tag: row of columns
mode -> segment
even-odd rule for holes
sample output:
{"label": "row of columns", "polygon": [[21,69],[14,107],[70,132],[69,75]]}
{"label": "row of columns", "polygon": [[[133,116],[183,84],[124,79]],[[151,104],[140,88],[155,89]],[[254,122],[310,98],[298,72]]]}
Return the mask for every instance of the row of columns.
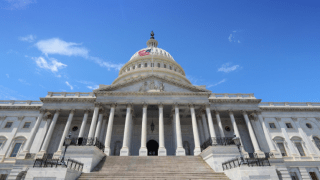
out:
{"label": "row of columns", "polygon": [[[206,106],[205,111],[201,111],[201,120],[197,121],[194,106],[189,104],[190,109],[194,140],[195,147],[194,151],[194,155],[197,155],[201,153],[201,141],[203,142],[209,138],[212,138],[213,144],[215,144],[216,134],[212,119],[211,111],[209,106]],[[103,120],[103,115],[101,111],[101,108],[98,104],[94,109],[93,115],[89,132],[88,139],[99,138],[101,141],[103,133],[100,134],[101,128],[106,126],[106,120]],[[123,141],[123,145],[119,155],[126,156],[130,155],[130,147],[132,127],[132,104],[128,104],[127,107]],[[181,156],[185,155],[185,151],[183,147],[179,111],[179,104],[174,104],[174,114],[173,118],[175,130],[176,154],[177,156]],[[141,140],[141,146],[139,152],[139,156],[146,156],[147,154],[146,142],[147,138],[147,104],[143,104]],[[167,156],[165,145],[163,114],[163,105],[159,103],[159,145],[158,156]],[[110,147],[114,115],[116,105],[112,103],[110,110],[109,118],[105,140],[105,152],[109,157],[111,153]],[[242,111],[255,152],[260,157],[265,155],[260,149],[250,121],[246,112]],[[60,112],[58,109],[55,113],[40,151],[42,153],[46,152],[54,130]],[[71,110],[56,153],[61,154],[65,137],[66,137],[69,131],[75,110]],[[44,115],[44,111],[41,111],[34,128],[32,130],[31,135],[24,148],[23,152],[28,153],[41,121]],[[232,111],[229,111],[229,114],[235,134],[242,140],[238,128]],[[84,132],[88,117],[89,111],[85,111],[79,134],[79,137],[83,137]],[[220,117],[219,112],[215,111],[220,137],[225,137]],[[269,147],[271,151],[276,151],[269,136],[266,136]],[[263,130],[266,134],[267,129],[265,123],[262,119],[261,114],[258,114],[259,119],[262,123]],[[207,114],[208,121],[205,119]]]}

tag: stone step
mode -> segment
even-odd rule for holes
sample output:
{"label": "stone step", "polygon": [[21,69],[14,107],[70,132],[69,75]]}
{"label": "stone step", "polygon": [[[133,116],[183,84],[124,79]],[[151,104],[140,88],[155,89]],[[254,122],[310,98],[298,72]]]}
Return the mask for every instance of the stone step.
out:
{"label": "stone step", "polygon": [[83,180],[87,179],[91,180],[98,179],[100,180],[105,179],[215,179],[228,180],[229,178],[223,173],[217,173],[213,171],[210,167],[201,157],[197,156],[185,156],[181,157],[175,156],[158,157],[158,156],[153,157],[147,156],[149,157],[130,156],[124,157],[114,156],[110,156],[105,158],[95,167],[93,172],[89,173],[83,173],[79,178],[79,180]]}

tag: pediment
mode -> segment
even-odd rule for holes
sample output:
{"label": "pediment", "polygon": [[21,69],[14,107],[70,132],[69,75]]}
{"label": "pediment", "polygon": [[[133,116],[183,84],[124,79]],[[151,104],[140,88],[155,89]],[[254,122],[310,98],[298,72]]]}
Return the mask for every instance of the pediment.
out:
{"label": "pediment", "polygon": [[202,87],[196,86],[189,84],[181,83],[181,82],[156,75],[147,75],[149,76],[136,78],[128,81],[112,85],[104,86],[102,86],[98,89],[94,90],[94,92],[108,91],[121,92],[148,92],[152,93],[157,92],[187,92],[185,93],[192,92],[212,92]]}

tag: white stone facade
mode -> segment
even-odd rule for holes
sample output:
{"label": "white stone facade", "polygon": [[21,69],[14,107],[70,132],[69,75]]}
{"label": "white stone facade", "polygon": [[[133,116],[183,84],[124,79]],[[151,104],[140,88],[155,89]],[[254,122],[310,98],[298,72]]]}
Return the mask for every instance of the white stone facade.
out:
{"label": "white stone facade", "polygon": [[[205,150],[201,152],[200,146],[209,138],[232,138],[235,134],[241,138],[242,152],[246,155],[254,153],[259,157],[265,157],[265,153],[273,153],[269,160],[281,179],[290,179],[292,175],[299,179],[311,179],[315,174],[320,180],[320,103],[282,103],[262,102],[251,94],[216,94],[202,86],[193,86],[186,77],[183,69],[168,52],[157,47],[158,42],[151,38],[147,43],[148,47],[141,50],[132,56],[129,62],[123,66],[119,73],[119,77],[110,85],[102,85],[97,89],[90,93],[78,92],[50,92],[38,101],[0,101],[0,174],[9,179],[15,179],[24,178],[31,164],[26,155],[35,154],[39,157],[46,153],[50,153],[61,156],[64,149],[63,144],[65,137],[71,132],[71,138],[96,138],[105,145],[104,153],[108,156],[144,156],[151,153],[167,156],[201,155],[208,164],[216,171],[223,171],[221,167],[222,162],[238,156],[233,149],[227,148],[224,153],[225,146],[215,145],[216,150]],[[251,168],[243,168],[225,173],[228,174],[240,173],[242,177],[247,175]],[[148,145],[153,139],[160,147],[157,151],[147,152],[151,149]],[[252,177],[259,177],[259,168],[252,169]],[[275,173],[261,173],[261,177],[270,177],[275,178]],[[151,50],[149,54],[138,54],[149,49]],[[155,129],[150,129],[152,123]],[[28,178],[34,178],[29,173]],[[99,161],[95,159],[94,165]],[[88,171],[94,167],[89,166]]]}

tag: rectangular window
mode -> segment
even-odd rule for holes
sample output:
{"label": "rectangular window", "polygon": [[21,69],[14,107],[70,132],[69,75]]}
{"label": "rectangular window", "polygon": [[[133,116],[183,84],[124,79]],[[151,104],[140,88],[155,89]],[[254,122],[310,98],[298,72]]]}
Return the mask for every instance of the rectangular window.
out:
{"label": "rectangular window", "polygon": [[172,69],[171,65],[170,67],[169,67],[171,71]]}
{"label": "rectangular window", "polygon": [[147,63],[145,63],[145,67],[147,67]]}
{"label": "rectangular window", "polygon": [[135,69],[135,66],[131,67],[134,69]]}
{"label": "rectangular window", "polygon": [[270,128],[276,128],[275,124],[273,123],[269,123]]}
{"label": "rectangular window", "polygon": [[158,67],[160,68],[160,63],[158,63]]}
{"label": "rectangular window", "polygon": [[11,127],[13,123],[14,122],[7,122],[5,126],[5,128],[11,128]]}
{"label": "rectangular window", "polygon": [[2,146],[3,142],[0,142],[0,149]]}
{"label": "rectangular window", "polygon": [[154,67],[154,63],[151,63],[151,67]]}
{"label": "rectangular window", "polygon": [[138,68],[141,68],[141,64],[140,65],[139,63]]}
{"label": "rectangular window", "polygon": [[293,128],[291,123],[285,123],[287,128]]}
{"label": "rectangular window", "polygon": [[277,143],[278,146],[282,155],[283,156],[287,156],[287,154],[283,143]]}
{"label": "rectangular window", "polygon": [[305,153],[302,146],[300,142],[296,142],[295,144],[301,156],[305,156]]}
{"label": "rectangular window", "polygon": [[24,126],[22,127],[25,128],[29,128],[31,124],[31,122],[25,122]]}
{"label": "rectangular window", "polygon": [[164,64],[164,68],[166,68],[166,64]]}
{"label": "rectangular window", "polygon": [[16,155],[17,155],[22,144],[23,143],[16,143],[14,146],[14,147],[10,156],[11,157],[16,157]]}
{"label": "rectangular window", "polygon": [[299,180],[296,173],[294,172],[290,172],[290,176],[292,180]]}
{"label": "rectangular window", "polygon": [[312,180],[319,180],[315,172],[309,172],[310,175]]}

